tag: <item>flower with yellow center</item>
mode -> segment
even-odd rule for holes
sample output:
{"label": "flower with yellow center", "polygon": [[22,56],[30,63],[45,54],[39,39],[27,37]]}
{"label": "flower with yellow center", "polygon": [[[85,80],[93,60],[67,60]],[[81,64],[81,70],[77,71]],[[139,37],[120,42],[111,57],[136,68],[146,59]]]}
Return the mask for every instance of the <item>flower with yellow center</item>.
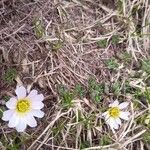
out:
{"label": "flower with yellow center", "polygon": [[44,112],[39,109],[42,109],[44,106],[43,102],[44,98],[43,94],[38,94],[37,90],[32,90],[27,96],[27,92],[26,89],[22,86],[17,86],[15,92],[17,96],[18,97],[12,97],[7,103],[6,101],[6,106],[10,109],[5,111],[4,111],[3,115],[2,120],[7,121],[9,121],[8,126],[11,128],[17,128],[15,129],[19,132],[24,132],[27,126],[27,125],[31,127],[36,127],[37,125],[37,123],[34,117],[42,118],[44,116]]}
{"label": "flower with yellow center", "polygon": [[120,124],[121,126],[121,119],[128,120],[129,118],[130,113],[127,111],[123,111],[123,109],[127,107],[129,104],[128,102],[124,102],[120,104],[119,104],[118,100],[116,100],[111,104],[109,106],[110,108],[105,112],[101,115],[104,117],[107,124],[110,125],[111,128],[118,129],[119,127]]}

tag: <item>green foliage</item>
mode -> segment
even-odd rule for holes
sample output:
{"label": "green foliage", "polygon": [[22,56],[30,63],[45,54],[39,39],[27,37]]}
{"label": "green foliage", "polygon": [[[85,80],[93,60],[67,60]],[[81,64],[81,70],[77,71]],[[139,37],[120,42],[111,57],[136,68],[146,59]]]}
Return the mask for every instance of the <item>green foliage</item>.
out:
{"label": "green foliage", "polygon": [[11,68],[7,69],[3,77],[3,80],[9,84],[13,84],[15,79],[17,75],[17,70],[14,68]]}
{"label": "green foliage", "polygon": [[146,100],[148,103],[149,105],[150,103],[150,89],[146,88],[145,93],[144,91],[144,95],[146,99]]}
{"label": "green foliage", "polygon": [[132,61],[132,55],[127,52],[125,52],[121,55],[121,59],[122,58],[124,62],[129,63]]}
{"label": "green foliage", "polygon": [[147,115],[143,115],[141,117],[140,115],[137,119],[136,118],[137,124],[142,124],[143,126],[146,116]]}
{"label": "green foliage", "polygon": [[146,103],[147,102],[149,105],[150,103],[150,89],[146,88],[144,92],[139,89],[137,89],[134,91],[134,95],[136,99],[144,99]]}
{"label": "green foliage", "polygon": [[121,83],[118,81],[116,81],[112,86],[112,91],[115,95],[119,95],[121,92]]}
{"label": "green foliage", "polygon": [[90,147],[90,143],[87,141],[82,141],[80,145],[80,150],[84,149],[85,148],[89,148]]}
{"label": "green foliage", "polygon": [[145,126],[150,127],[150,119],[149,112],[148,112],[144,113],[144,114],[140,116],[136,119],[137,123]]}
{"label": "green foliage", "polygon": [[83,98],[85,96],[85,92],[84,88],[80,85],[76,85],[74,91],[74,95],[77,97]]}
{"label": "green foliage", "polygon": [[90,127],[90,129],[93,125],[92,121],[95,120],[95,115],[93,114],[88,115],[90,116],[84,116],[84,120],[82,121],[85,127],[88,128]]}
{"label": "green foliage", "polygon": [[65,91],[63,95],[62,102],[63,106],[68,108],[72,107],[73,103],[73,101],[74,97],[72,92],[70,91],[66,91],[66,93]]}
{"label": "green foliage", "polygon": [[118,44],[120,40],[120,36],[118,35],[113,35],[111,41],[111,43],[115,45],[116,44]]}
{"label": "green foliage", "polygon": [[107,44],[107,39],[102,39],[104,40],[100,40],[96,43],[99,45],[97,46],[101,48],[106,48],[108,43]]}
{"label": "green foliage", "polygon": [[150,144],[150,131],[145,132],[143,135],[142,135],[144,143]]}
{"label": "green foliage", "polygon": [[124,85],[123,88],[124,92],[126,93],[130,93],[130,94],[134,92],[132,87],[130,85],[128,80],[126,80]]}
{"label": "green foliage", "polygon": [[52,130],[52,131],[54,135],[55,136],[56,136],[63,130],[64,126],[64,122],[63,122],[59,124],[58,125],[57,127],[53,127]]}
{"label": "green foliage", "polygon": [[56,51],[62,48],[63,44],[61,41],[57,41],[56,43],[52,43],[52,51]]}
{"label": "green foliage", "polygon": [[150,74],[150,59],[146,59],[142,61],[142,70],[149,74]]}
{"label": "green foliage", "polygon": [[93,126],[93,122],[91,121],[95,120],[95,114],[89,114],[88,116],[84,116],[79,109],[78,112],[76,115],[76,120],[77,118],[76,122],[80,122],[81,123],[87,128],[92,127]]}
{"label": "green foliage", "polygon": [[117,0],[117,9],[120,14],[124,13],[123,12],[123,4],[122,0]]}
{"label": "green foliage", "polygon": [[136,98],[138,99],[143,96],[142,91],[140,89],[136,89],[134,92],[135,99]]}
{"label": "green foliage", "polygon": [[12,144],[8,145],[6,145],[7,149],[8,150],[20,150],[22,145],[22,142],[20,138],[18,137],[20,136],[15,136],[15,137],[12,142]]}
{"label": "green foliage", "polygon": [[38,18],[35,22],[35,29],[34,27],[35,34],[37,38],[41,38],[45,35],[45,31],[43,25],[42,26],[42,21],[39,19]]}
{"label": "green foliage", "polygon": [[95,81],[96,80],[91,78],[89,81],[89,88],[88,86],[90,96],[92,100],[93,100],[97,103],[101,101],[102,99],[102,98],[104,91],[104,86],[100,84],[99,84]]}
{"label": "green foliage", "polygon": [[105,135],[103,135],[100,140],[100,145],[105,146],[103,145],[108,145],[112,143],[111,138],[110,140],[109,136]]}
{"label": "green foliage", "polygon": [[63,86],[61,85],[58,90],[61,100],[62,104],[64,108],[69,108],[73,106],[73,102],[74,96],[73,92],[67,89]]}
{"label": "green foliage", "polygon": [[119,66],[116,59],[114,58],[113,58],[106,60],[106,62],[105,63],[108,68],[108,69],[115,70],[119,67]]}

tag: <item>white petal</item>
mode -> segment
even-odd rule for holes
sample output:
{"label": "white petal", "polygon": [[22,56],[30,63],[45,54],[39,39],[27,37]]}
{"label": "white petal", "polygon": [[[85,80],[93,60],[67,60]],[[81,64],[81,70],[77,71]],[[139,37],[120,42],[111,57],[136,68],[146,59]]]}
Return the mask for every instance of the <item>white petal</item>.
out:
{"label": "white petal", "polygon": [[129,102],[124,102],[118,105],[120,106],[117,106],[121,109],[122,109],[126,108],[129,104]]}
{"label": "white petal", "polygon": [[17,99],[15,97],[11,97],[13,98],[10,98],[10,100],[6,102],[6,104],[7,108],[11,109],[15,109],[16,107]]}
{"label": "white petal", "polygon": [[3,114],[2,120],[7,121],[11,118],[14,112],[13,110],[6,110],[8,111],[4,111]]}
{"label": "white petal", "polygon": [[36,90],[32,90],[27,97],[31,98],[31,100],[33,96],[34,98],[38,93],[38,91]]}
{"label": "white petal", "polygon": [[30,106],[34,109],[42,109],[44,106],[43,102],[39,101],[30,101],[32,102],[32,106]]}
{"label": "white petal", "polygon": [[16,125],[16,130],[19,132],[24,132],[27,126],[26,121],[22,118],[21,117],[17,126]]}
{"label": "white petal", "polygon": [[44,116],[44,112],[40,110],[32,110],[32,115],[36,117],[41,118]]}
{"label": "white petal", "polygon": [[34,117],[30,114],[29,114],[24,118],[26,119],[26,123],[31,127],[36,127],[37,126],[37,122]]}
{"label": "white petal", "polygon": [[13,114],[9,121],[8,125],[10,128],[15,127],[18,125],[20,119],[19,116],[16,115],[16,113],[13,113]]}
{"label": "white petal", "polygon": [[119,105],[119,104],[118,100],[116,100],[111,104],[109,104],[109,107],[115,107]]}
{"label": "white petal", "polygon": [[15,89],[16,96],[17,94],[18,99],[23,98],[27,97],[26,96],[26,91],[25,87],[21,86],[17,86],[16,91]]}
{"label": "white petal", "polygon": [[108,114],[108,110],[106,113],[105,111],[102,115],[102,117],[104,117],[106,121],[109,119],[110,115]]}
{"label": "white petal", "polygon": [[114,120],[118,123],[117,124],[121,125],[121,120],[122,119],[118,118]]}
{"label": "white petal", "polygon": [[110,126],[111,128],[118,129],[119,127],[118,123],[116,122],[114,118],[109,118],[107,122]]}
{"label": "white petal", "polygon": [[125,120],[129,120],[129,117],[127,117],[131,114],[129,112],[125,112],[121,111],[119,117]]}
{"label": "white petal", "polygon": [[119,127],[118,123],[115,121],[114,122],[114,129],[118,129]]}
{"label": "white petal", "polygon": [[40,94],[36,95],[32,97],[30,97],[31,100],[36,101],[43,101],[44,99],[44,98],[43,94]]}

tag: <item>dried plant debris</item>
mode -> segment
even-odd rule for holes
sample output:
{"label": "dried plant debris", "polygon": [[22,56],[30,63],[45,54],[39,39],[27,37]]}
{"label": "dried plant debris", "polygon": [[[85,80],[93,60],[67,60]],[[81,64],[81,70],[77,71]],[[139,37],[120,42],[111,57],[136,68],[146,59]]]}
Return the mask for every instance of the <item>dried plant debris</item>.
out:
{"label": "dried plant debris", "polygon": [[[1,0],[0,3],[0,119],[7,110],[6,105],[10,98],[15,96],[15,92],[16,85],[25,87],[28,93],[33,89],[44,95],[43,104],[44,117],[37,120],[38,124],[33,128],[27,128],[23,133],[19,133],[13,128],[9,128],[6,122],[1,120],[0,137],[0,149],[42,150],[43,149],[82,150],[112,149],[141,150],[149,149],[150,145],[149,141],[150,127],[150,29],[150,7],[149,0],[88,0],[8,0]],[[117,129],[111,127],[112,123],[108,117],[117,114],[118,117],[122,111],[129,112],[128,119],[119,121],[117,125]],[[108,107],[117,99],[119,103],[130,104],[123,110],[119,111],[118,107]],[[103,116],[106,111],[110,115]]]}

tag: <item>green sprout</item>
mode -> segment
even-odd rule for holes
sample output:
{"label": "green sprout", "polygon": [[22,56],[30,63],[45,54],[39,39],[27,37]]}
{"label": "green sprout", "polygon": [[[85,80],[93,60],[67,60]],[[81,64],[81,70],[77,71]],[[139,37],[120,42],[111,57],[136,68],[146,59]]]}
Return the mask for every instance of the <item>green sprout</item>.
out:
{"label": "green sprout", "polygon": [[17,70],[14,68],[9,68],[11,69],[7,69],[3,77],[4,81],[10,84],[13,84],[15,79],[17,75]]}
{"label": "green sprout", "polygon": [[39,19],[38,18],[35,22],[35,29],[34,27],[35,34],[37,38],[41,38],[45,35],[45,31],[43,25],[42,26],[42,21]]}
{"label": "green sprout", "polygon": [[145,132],[143,135],[142,135],[144,143],[150,144],[150,131]]}
{"label": "green sprout", "polygon": [[95,81],[96,80],[91,78],[89,81],[89,85],[88,89],[89,87],[89,92],[91,99],[92,99],[97,103],[101,101],[103,97],[104,89],[103,85],[99,84]]}
{"label": "green sprout", "polygon": [[55,51],[56,51],[62,48],[63,44],[61,41],[57,41],[57,42],[52,44],[52,50]]}
{"label": "green sprout", "polygon": [[119,35],[113,35],[111,41],[112,45],[113,43],[114,45],[119,43],[120,39]]}
{"label": "green sprout", "polygon": [[121,56],[122,60],[126,63],[130,63],[132,59],[132,55],[127,52],[124,52]]}
{"label": "green sprout", "polygon": [[108,39],[102,39],[104,40],[100,40],[97,42],[98,46],[98,47],[102,48],[106,48],[108,43],[107,40]]}
{"label": "green sprout", "polygon": [[102,146],[111,144],[112,142],[108,135],[103,135],[100,140],[100,145],[102,145]]}
{"label": "green sprout", "polygon": [[73,105],[73,103],[74,95],[72,91],[67,89],[62,85],[60,85],[58,90],[62,104],[64,108],[68,108],[67,109],[72,107]]}
{"label": "green sprout", "polygon": [[121,91],[121,83],[118,81],[116,82],[112,85],[112,91],[115,95],[119,95]]}
{"label": "green sprout", "polygon": [[74,95],[77,97],[83,98],[85,96],[85,92],[84,88],[80,85],[76,85],[74,91]]}
{"label": "green sprout", "polygon": [[150,59],[146,59],[142,61],[142,70],[149,74],[150,74]]}
{"label": "green sprout", "polygon": [[119,67],[119,66],[116,59],[114,58],[113,58],[106,60],[106,62],[105,63],[108,68],[108,69],[115,70]]}

